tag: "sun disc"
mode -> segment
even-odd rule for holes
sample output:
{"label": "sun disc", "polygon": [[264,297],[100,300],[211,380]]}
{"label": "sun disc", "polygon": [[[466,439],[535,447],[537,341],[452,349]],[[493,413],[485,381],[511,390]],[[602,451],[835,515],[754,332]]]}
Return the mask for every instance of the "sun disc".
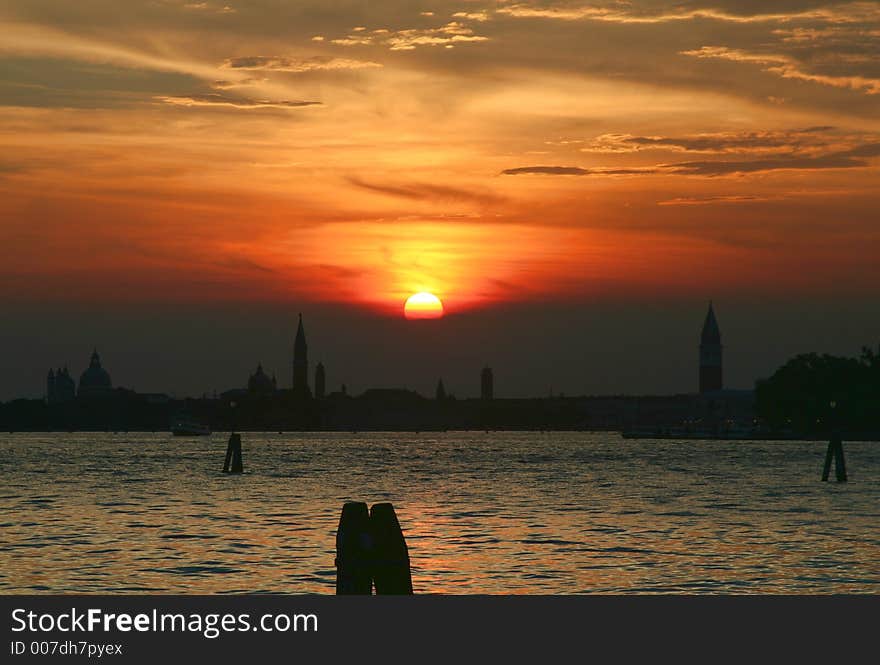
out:
{"label": "sun disc", "polygon": [[433,294],[426,292],[420,292],[410,296],[407,300],[404,307],[404,314],[407,319],[434,319],[442,317],[444,313],[444,309],[441,301]]}

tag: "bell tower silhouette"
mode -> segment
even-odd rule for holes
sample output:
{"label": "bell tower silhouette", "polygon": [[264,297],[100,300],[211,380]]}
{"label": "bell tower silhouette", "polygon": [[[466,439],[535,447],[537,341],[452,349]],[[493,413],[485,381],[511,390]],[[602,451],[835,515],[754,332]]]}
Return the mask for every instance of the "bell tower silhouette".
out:
{"label": "bell tower silhouette", "polygon": [[699,390],[701,394],[711,392],[723,390],[723,381],[722,360],[723,350],[720,331],[711,300],[703,325],[699,350]]}
{"label": "bell tower silhouette", "polygon": [[311,394],[308,383],[308,349],[305,336],[302,318],[302,314],[300,312],[297,331],[293,351],[292,379],[293,396],[298,399],[309,398]]}

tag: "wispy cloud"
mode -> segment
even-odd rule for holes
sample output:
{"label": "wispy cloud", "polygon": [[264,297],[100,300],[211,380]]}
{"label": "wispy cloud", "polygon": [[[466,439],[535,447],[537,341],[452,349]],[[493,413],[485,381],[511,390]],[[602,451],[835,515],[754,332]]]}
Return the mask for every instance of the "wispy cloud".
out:
{"label": "wispy cloud", "polygon": [[268,79],[261,77],[248,77],[243,79],[233,80],[229,80],[223,79],[215,80],[210,83],[210,87],[217,90],[227,90],[256,85],[264,82]]}
{"label": "wispy cloud", "polygon": [[657,172],[657,168],[653,167],[613,168],[608,167],[584,168],[572,166],[528,166],[508,169],[502,171],[502,175],[520,175],[529,174],[575,176],[596,176],[645,175]]}
{"label": "wispy cloud", "polygon": [[853,148],[816,155],[793,153],[777,156],[735,160],[703,160],[630,168],[608,167],[546,166],[532,166],[512,168],[502,171],[502,175],[521,175],[528,174],[574,176],[600,176],[677,175],[713,177],[788,170],[817,170],[860,168],[871,166],[870,159],[880,156],[880,142],[871,142]]}
{"label": "wispy cloud", "polygon": [[99,64],[110,64],[134,68],[141,68],[171,72],[181,72],[208,79],[216,77],[216,68],[193,59],[178,58],[160,54],[151,53],[141,49],[117,44],[109,40],[76,35],[56,28],[37,24],[0,20],[0,31],[5,36],[0,43],[0,55],[43,56],[68,59]]}
{"label": "wispy cloud", "polygon": [[282,109],[300,108],[321,105],[319,101],[263,100],[255,100],[228,96],[217,93],[202,94],[183,96],[155,96],[157,101],[167,104],[189,107],[223,107],[246,110],[271,108]]}
{"label": "wispy cloud", "polygon": [[355,29],[345,37],[331,40],[335,44],[345,46],[358,46],[377,45],[387,47],[391,50],[412,50],[422,46],[452,48],[457,44],[488,41],[489,37],[476,34],[474,30],[460,22],[453,21],[435,28],[393,30],[385,29],[377,29],[370,32]]}
{"label": "wispy cloud", "polygon": [[880,155],[880,143],[870,143],[852,149],[820,155],[806,155],[794,154],[770,158],[732,161],[694,161],[660,167],[671,173],[687,175],[718,176],[784,170],[811,170],[842,169],[866,167],[870,165],[869,159]]}
{"label": "wispy cloud", "polygon": [[823,26],[819,27],[800,27],[780,28],[773,30],[773,34],[781,38],[782,42],[793,45],[804,46],[822,45],[827,46],[832,45],[850,47],[854,45],[863,44],[867,45],[875,43],[880,37],[880,27],[852,26]]}
{"label": "wispy cloud", "polygon": [[806,128],[782,131],[726,132],[707,133],[679,136],[636,136],[628,134],[606,134],[596,137],[586,146],[579,149],[583,152],[600,153],[632,153],[654,149],[671,150],[685,152],[719,153],[772,152],[790,152],[796,150],[813,150],[825,148],[836,139],[828,133],[835,128],[828,126],[815,126]]}
{"label": "wispy cloud", "polygon": [[210,13],[217,14],[234,14],[238,11],[233,7],[229,5],[202,1],[203,2],[184,2],[181,6],[184,10]]}
{"label": "wispy cloud", "polygon": [[457,12],[452,15],[455,18],[481,22],[489,21],[490,17],[489,12],[485,10],[480,11],[464,12]]}
{"label": "wispy cloud", "polygon": [[227,59],[221,67],[228,69],[245,70],[263,70],[298,73],[312,71],[335,70],[351,70],[373,68],[379,68],[383,65],[377,62],[325,56],[315,56],[307,58],[292,58],[277,56],[247,56]]}
{"label": "wispy cloud", "polygon": [[797,11],[775,11],[748,13],[737,13],[715,8],[700,8],[672,7],[662,11],[641,10],[633,4],[626,2],[607,6],[560,4],[550,5],[540,5],[529,3],[518,3],[496,9],[496,13],[519,18],[540,18],[572,21],[585,20],[620,23],[652,24],[703,19],[737,23],[789,22],[799,20],[811,20],[835,24],[841,24],[880,20],[880,5],[875,2],[854,2]]}
{"label": "wispy cloud", "polygon": [[704,46],[698,49],[681,51],[682,55],[705,59],[717,59],[754,64],[763,66],[764,71],[775,74],[783,78],[801,80],[841,88],[863,91],[867,94],[880,94],[880,78],[871,78],[858,75],[842,76],[836,76],[806,72],[802,65],[790,56],[781,54],[761,54],[738,49],[733,49],[721,46]]}
{"label": "wispy cloud", "polygon": [[487,205],[497,204],[503,202],[504,198],[490,192],[467,189],[445,185],[440,185],[429,183],[379,183],[367,181],[357,177],[349,177],[347,181],[360,188],[390,196],[413,200],[461,201]]}
{"label": "wispy cloud", "polygon": [[751,195],[721,195],[717,196],[695,197],[679,197],[671,199],[658,201],[657,206],[691,206],[725,204],[744,204],[762,202],[772,200],[777,197],[771,197]]}

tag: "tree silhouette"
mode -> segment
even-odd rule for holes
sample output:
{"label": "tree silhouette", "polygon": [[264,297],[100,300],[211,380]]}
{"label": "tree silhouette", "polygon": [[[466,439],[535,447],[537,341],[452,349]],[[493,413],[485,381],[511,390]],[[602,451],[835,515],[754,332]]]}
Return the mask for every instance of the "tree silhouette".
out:
{"label": "tree silhouette", "polygon": [[857,359],[814,353],[798,355],[787,362],[768,379],[757,382],[756,404],[758,416],[773,429],[789,429],[797,433],[815,434],[828,432],[830,428],[831,402],[835,403],[835,421],[843,430],[859,432],[880,432],[880,346],[877,352],[865,346]]}

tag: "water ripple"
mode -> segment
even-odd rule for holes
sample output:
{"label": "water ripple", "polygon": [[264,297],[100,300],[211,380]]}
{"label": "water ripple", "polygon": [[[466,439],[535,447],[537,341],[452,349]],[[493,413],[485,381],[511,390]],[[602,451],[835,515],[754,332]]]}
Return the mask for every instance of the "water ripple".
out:
{"label": "water ripple", "polygon": [[0,496],[0,591],[11,593],[334,593],[335,530],[344,500],[393,501],[408,539],[416,591],[423,593],[873,593],[880,591],[880,445],[867,443],[845,443],[852,481],[844,485],[818,482],[825,451],[822,442],[758,442],[630,441],[611,434],[571,433],[445,433],[419,434],[244,434],[245,475],[221,474],[226,443],[223,435],[188,441],[161,434],[14,434],[0,440],[0,459],[4,460],[4,492]]}

